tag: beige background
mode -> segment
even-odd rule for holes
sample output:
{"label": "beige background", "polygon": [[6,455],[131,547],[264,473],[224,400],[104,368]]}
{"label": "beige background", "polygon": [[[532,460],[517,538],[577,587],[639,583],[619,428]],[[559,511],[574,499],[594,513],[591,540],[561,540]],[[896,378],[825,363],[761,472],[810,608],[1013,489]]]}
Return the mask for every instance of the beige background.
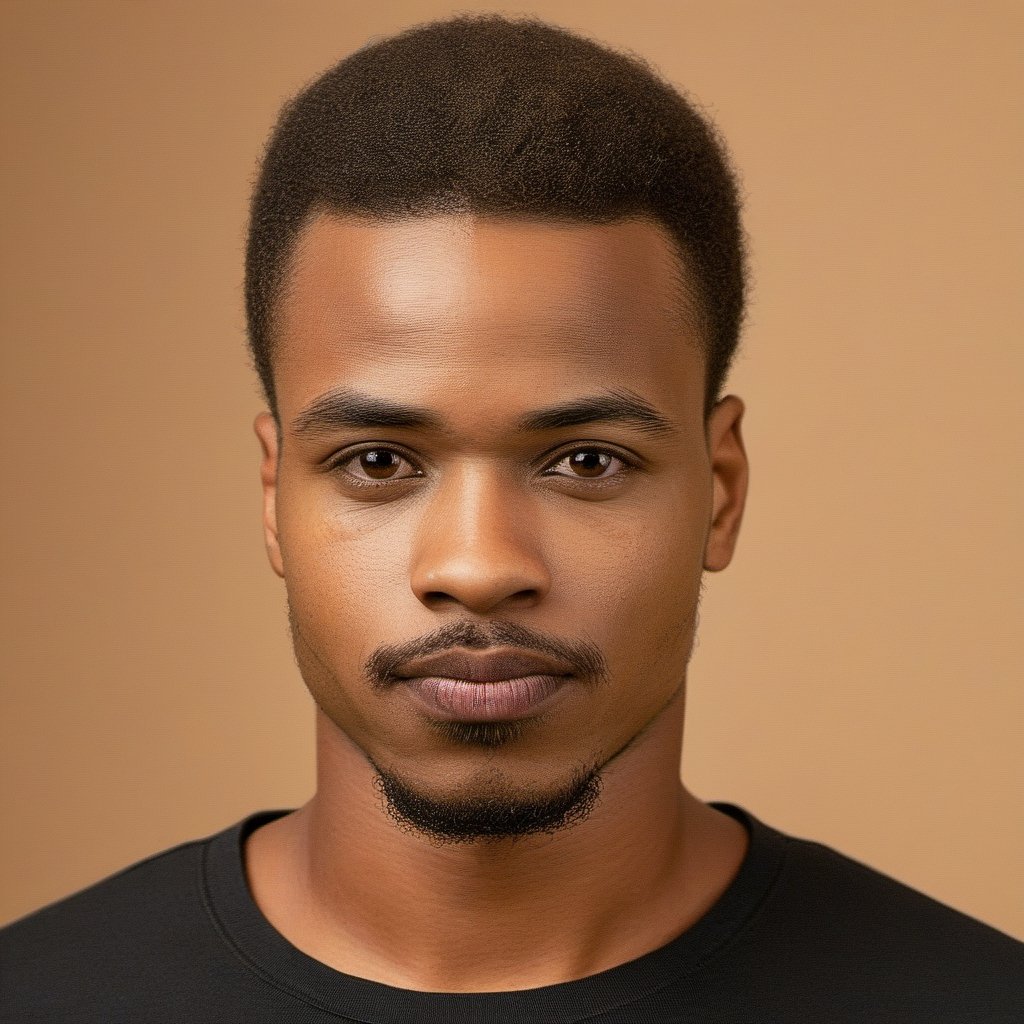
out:
{"label": "beige background", "polygon": [[[746,398],[754,485],[736,565],[709,583],[691,686],[685,772],[700,796],[738,801],[775,826],[827,842],[955,906],[1024,938],[1024,699],[1021,684],[1022,474],[1021,131],[1021,4],[1014,2],[742,3],[550,2],[527,10],[644,54],[706,105],[729,141],[745,182],[755,282],[750,321],[732,389]],[[241,274],[247,194],[263,140],[284,97],[368,38],[456,9],[436,2],[3,2],[2,484],[3,886],[0,921],[16,916],[163,847],[222,828],[255,809],[299,804],[312,788],[312,706],[290,658],[281,587],[266,566],[261,545],[256,447],[248,425],[260,405],[243,349]]]}

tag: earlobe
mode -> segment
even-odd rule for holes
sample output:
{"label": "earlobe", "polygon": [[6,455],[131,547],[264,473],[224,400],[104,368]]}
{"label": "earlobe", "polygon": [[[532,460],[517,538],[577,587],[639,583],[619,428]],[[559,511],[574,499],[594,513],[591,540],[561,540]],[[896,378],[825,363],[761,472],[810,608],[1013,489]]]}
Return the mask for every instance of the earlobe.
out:
{"label": "earlobe", "polygon": [[712,472],[713,491],[711,520],[704,558],[704,568],[708,571],[720,571],[728,566],[734,553],[746,500],[749,475],[749,467],[740,427],[745,408],[741,400],[735,396],[727,396],[717,404],[711,414],[708,429],[708,441]]}
{"label": "earlobe", "polygon": [[254,422],[254,429],[261,446],[261,461],[260,470],[263,498],[263,521],[265,544],[271,567],[278,576],[284,577],[283,561],[279,541],[276,509],[280,440],[277,422],[271,413],[264,411],[257,416]]}

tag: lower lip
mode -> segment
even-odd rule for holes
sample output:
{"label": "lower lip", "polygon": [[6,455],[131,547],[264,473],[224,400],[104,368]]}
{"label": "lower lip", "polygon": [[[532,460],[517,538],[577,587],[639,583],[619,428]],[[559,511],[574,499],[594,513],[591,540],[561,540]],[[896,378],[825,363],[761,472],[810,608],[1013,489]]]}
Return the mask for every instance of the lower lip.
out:
{"label": "lower lip", "polygon": [[444,720],[470,722],[507,721],[524,718],[541,710],[563,687],[569,680],[570,676],[530,675],[506,680],[479,682],[442,677],[413,677],[404,682],[421,705],[433,716]]}

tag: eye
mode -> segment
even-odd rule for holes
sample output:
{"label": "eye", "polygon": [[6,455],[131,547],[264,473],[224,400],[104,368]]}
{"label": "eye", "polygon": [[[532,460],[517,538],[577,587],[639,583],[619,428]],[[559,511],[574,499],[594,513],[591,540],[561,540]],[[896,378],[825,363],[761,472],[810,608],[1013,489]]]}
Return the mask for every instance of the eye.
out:
{"label": "eye", "polygon": [[[576,449],[565,454],[549,467],[544,475],[556,475],[581,480],[604,480],[623,475],[632,468],[625,459],[605,449],[591,447]],[[560,471],[560,467],[565,467],[565,471]]]}
{"label": "eye", "polygon": [[351,482],[361,486],[369,486],[390,481],[417,477],[423,475],[401,453],[393,449],[381,447],[374,447],[365,449],[338,460],[333,467],[342,471],[351,478]]}

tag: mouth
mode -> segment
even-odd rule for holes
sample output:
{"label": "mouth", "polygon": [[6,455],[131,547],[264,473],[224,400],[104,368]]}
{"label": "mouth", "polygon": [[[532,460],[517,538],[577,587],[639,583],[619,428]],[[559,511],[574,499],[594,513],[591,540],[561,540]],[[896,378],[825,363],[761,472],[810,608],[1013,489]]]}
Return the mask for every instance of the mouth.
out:
{"label": "mouth", "polygon": [[483,682],[445,677],[416,677],[406,680],[406,685],[419,704],[434,717],[452,721],[477,722],[513,721],[535,714],[569,681],[569,676],[533,675]]}
{"label": "mouth", "polygon": [[443,720],[467,722],[515,721],[538,713],[546,707],[574,676],[569,666],[549,657],[528,652],[502,651],[473,653],[462,651],[412,661],[401,667],[397,675],[417,703],[432,717]]}

